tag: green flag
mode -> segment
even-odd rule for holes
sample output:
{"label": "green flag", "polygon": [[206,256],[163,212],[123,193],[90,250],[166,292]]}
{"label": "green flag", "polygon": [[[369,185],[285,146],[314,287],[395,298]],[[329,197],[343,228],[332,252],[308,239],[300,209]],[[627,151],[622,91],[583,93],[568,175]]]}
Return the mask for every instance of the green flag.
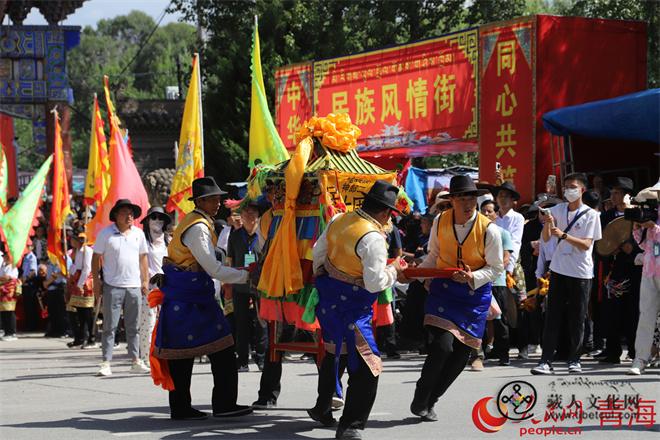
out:
{"label": "green flag", "polygon": [[18,266],[25,252],[28,239],[40,204],[40,200],[49,171],[53,156],[51,155],[42,165],[11,209],[0,219],[0,239],[2,239],[9,254],[12,265]]}

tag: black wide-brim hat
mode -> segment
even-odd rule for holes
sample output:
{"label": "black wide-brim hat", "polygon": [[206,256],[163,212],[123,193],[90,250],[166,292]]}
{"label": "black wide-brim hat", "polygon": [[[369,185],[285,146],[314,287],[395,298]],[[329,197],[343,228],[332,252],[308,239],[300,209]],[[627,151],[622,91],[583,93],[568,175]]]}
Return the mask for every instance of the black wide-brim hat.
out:
{"label": "black wide-brim hat", "polygon": [[506,190],[512,193],[513,199],[515,200],[519,200],[520,198],[520,193],[518,193],[513,183],[508,181],[503,182],[500,186],[493,187],[491,191],[494,197],[497,197],[497,194],[502,190]]}
{"label": "black wide-brim hat", "polygon": [[222,191],[215,181],[213,177],[209,176],[200,178],[194,180],[192,184],[192,196],[188,200],[192,201],[198,198],[219,195],[226,195],[228,192]]}
{"label": "black wide-brim hat", "polygon": [[164,225],[163,227],[165,230],[172,221],[171,217],[166,213],[162,207],[152,207],[148,210],[147,215],[140,221],[144,225],[149,218],[158,218],[164,221]]}
{"label": "black wide-brim hat", "polygon": [[481,196],[490,192],[488,189],[479,189],[476,185],[472,178],[467,175],[456,175],[451,178],[450,183],[449,192],[440,198],[446,199],[452,197],[452,196],[469,195]]}
{"label": "black wide-brim hat", "polygon": [[133,212],[133,216],[135,219],[139,218],[142,213],[141,207],[132,203],[129,199],[118,199],[109,214],[109,218],[111,222],[116,222],[116,215],[117,211],[123,207],[130,207]]}
{"label": "black wide-brim hat", "polygon": [[399,188],[384,180],[376,180],[369,191],[369,192],[365,194],[365,200],[370,200],[378,204],[391,209],[399,213],[402,213],[396,206],[396,204],[399,192]]}
{"label": "black wide-brim hat", "polygon": [[634,185],[632,179],[631,179],[627,177],[616,177],[616,179],[614,183],[611,187],[612,189],[617,188],[621,189],[626,193],[631,195],[634,191]]}

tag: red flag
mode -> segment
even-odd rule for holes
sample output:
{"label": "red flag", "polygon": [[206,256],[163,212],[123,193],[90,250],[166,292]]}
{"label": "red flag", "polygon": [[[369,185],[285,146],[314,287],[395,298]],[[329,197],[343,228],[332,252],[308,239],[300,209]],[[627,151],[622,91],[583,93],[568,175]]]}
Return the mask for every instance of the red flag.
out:
{"label": "red flag", "polygon": [[95,238],[102,229],[111,224],[109,214],[116,201],[124,198],[141,207],[143,212],[140,218],[134,219],[134,225],[140,227],[139,220],[145,216],[149,206],[148,196],[137,169],[115,119],[111,118],[110,125],[109,148],[111,184],[107,195],[103,202],[98,206],[95,216],[87,225],[87,237],[90,242],[94,242]]}
{"label": "red flag", "polygon": [[47,248],[47,252],[50,260],[55,264],[57,264],[63,274],[67,274],[66,256],[64,249],[64,239],[63,234],[66,218],[71,212],[69,196],[68,181],[65,168],[62,148],[61,129],[57,112],[53,111],[55,122],[55,133],[53,167],[52,190],[52,202],[48,229]]}

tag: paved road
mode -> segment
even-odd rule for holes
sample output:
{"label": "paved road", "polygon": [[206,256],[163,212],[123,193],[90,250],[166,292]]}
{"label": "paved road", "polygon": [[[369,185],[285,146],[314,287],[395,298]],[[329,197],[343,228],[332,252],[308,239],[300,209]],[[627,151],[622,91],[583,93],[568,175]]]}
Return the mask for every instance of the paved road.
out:
{"label": "paved road", "polygon": [[[128,375],[129,363],[122,343],[113,369],[114,375],[107,378],[94,377],[101,350],[72,350],[65,348],[65,340],[44,339],[30,334],[16,341],[0,342],[0,439],[102,439],[106,438],[165,439],[209,438],[274,439],[334,438],[334,431],[319,426],[306,417],[305,409],[314,405],[317,375],[314,364],[297,361],[287,362],[284,367],[283,388],[278,408],[233,421],[210,420],[191,422],[176,422],[169,420],[166,392],[152,385],[149,376]],[[522,430],[540,429],[527,437],[567,437],[552,431],[552,426],[582,428],[581,438],[615,439],[642,438],[659,438],[660,425],[650,421],[651,427],[643,426],[643,417],[635,418],[635,411],[644,413],[644,408],[652,409],[657,413],[660,407],[643,401],[660,397],[660,372],[656,369],[641,377],[628,377],[624,373],[629,363],[613,367],[604,367],[586,360],[584,376],[567,376],[564,364],[558,364],[557,374],[551,377],[530,376],[529,369],[535,362],[514,361],[511,367],[487,366],[486,370],[478,373],[465,370],[435,408],[442,419],[435,423],[422,423],[408,412],[408,408],[423,360],[421,356],[409,354],[398,360],[385,360],[385,371],[380,380],[378,396],[368,427],[363,436],[368,439],[519,439]],[[532,411],[536,424],[529,420],[520,422],[506,421],[499,432],[487,434],[477,430],[472,418],[473,407],[480,398],[498,395],[499,390],[510,381],[523,380],[533,385],[539,398]],[[585,410],[594,413],[598,398],[607,401],[607,395],[642,396],[639,410],[611,411],[601,427],[599,420],[573,420],[543,421],[545,414],[560,416],[561,408],[547,409],[548,400],[562,399],[562,407],[567,409],[574,393],[576,402],[581,401]],[[193,382],[193,405],[209,412],[211,378],[209,364],[196,364]],[[256,399],[260,375],[252,364],[251,371],[240,375],[239,403],[250,403]],[[632,426],[617,427],[620,413],[623,426],[630,420],[625,413],[633,414]],[[485,410],[499,417],[491,402]]]}

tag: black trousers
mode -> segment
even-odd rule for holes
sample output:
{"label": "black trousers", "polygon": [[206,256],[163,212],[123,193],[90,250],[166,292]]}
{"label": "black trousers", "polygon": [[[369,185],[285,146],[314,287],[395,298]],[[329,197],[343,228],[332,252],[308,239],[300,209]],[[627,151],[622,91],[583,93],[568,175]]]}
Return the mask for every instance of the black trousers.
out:
{"label": "black trousers", "polygon": [[282,363],[281,355],[277,361],[271,361],[268,355],[269,351],[269,347],[267,347],[265,356],[263,369],[261,374],[260,383],[260,387],[258,393],[258,400],[263,401],[268,401],[277,402],[281,389]]}
{"label": "black trousers", "polygon": [[255,362],[259,364],[264,361],[266,351],[268,336],[268,328],[265,322],[258,319],[256,307],[250,308],[250,297],[256,302],[256,297],[251,295],[246,291],[234,289],[235,293],[233,296],[235,327],[235,338],[237,358],[239,365],[247,365],[249,360],[250,346],[254,348],[255,354]]}
{"label": "black trousers", "polygon": [[464,369],[468,360],[472,348],[464,344],[454,337],[454,335],[446,330],[430,326],[426,326],[429,334],[428,354],[422,369],[421,377],[417,382],[414,400],[419,403],[426,403],[426,408],[432,408],[438,400],[446,391]]}
{"label": "black trousers", "polygon": [[12,336],[16,334],[16,316],[15,311],[0,311],[0,316],[2,327],[4,331],[5,336]]}
{"label": "black trousers", "polygon": [[605,299],[605,304],[607,320],[608,325],[606,331],[606,347],[605,351],[608,357],[614,359],[618,359],[621,355],[623,351],[621,343],[621,337],[625,339],[630,358],[634,359],[635,355],[635,343],[636,333],[639,316],[639,286],[625,293],[620,297],[609,298]]}
{"label": "black trousers", "polygon": [[568,333],[568,362],[576,362],[580,360],[584,330],[584,326],[592,280],[575,278],[551,272],[551,274],[544,328],[541,362],[552,362],[559,342],[563,321]]}
{"label": "black trousers", "polygon": [[58,288],[56,289],[47,291],[46,296],[49,324],[48,336],[60,337],[66,334],[66,308],[63,289]]}
{"label": "black trousers", "polygon": [[23,287],[23,302],[25,321],[25,331],[32,332],[38,329],[40,317],[40,311],[37,296],[37,290],[31,281],[26,281]]}
{"label": "black trousers", "polygon": [[[236,366],[234,346],[222,350],[209,355],[214,384],[212,391],[212,409],[214,413],[226,411],[232,409],[236,404],[238,388],[238,372]],[[175,416],[185,414],[191,407],[191,398],[190,389],[194,358],[185,359],[168,360],[170,372],[176,390],[169,392],[169,402],[171,414]]]}
{"label": "black trousers", "polygon": [[77,317],[75,331],[75,341],[83,343],[87,342],[89,343],[93,343],[95,339],[94,328],[94,308],[86,308],[76,307],[77,313]]}
{"label": "black trousers", "polygon": [[[339,422],[340,428],[354,427],[364,429],[376,397],[379,378],[374,376],[365,362],[360,357],[358,369],[349,373],[348,385],[345,395],[345,403],[343,412]],[[335,370],[335,355],[326,351],[319,373],[318,386],[318,395],[315,409],[320,413],[327,414],[331,412],[332,399],[336,391]],[[347,355],[341,355],[339,362],[339,376],[342,376],[347,367]]]}
{"label": "black trousers", "polygon": [[501,286],[492,286],[492,293],[496,300],[502,312],[501,319],[493,319],[494,341],[493,352],[490,357],[505,361],[509,361],[510,337],[510,331],[507,318],[508,304],[509,306],[508,296],[511,295],[510,291],[507,287]]}

